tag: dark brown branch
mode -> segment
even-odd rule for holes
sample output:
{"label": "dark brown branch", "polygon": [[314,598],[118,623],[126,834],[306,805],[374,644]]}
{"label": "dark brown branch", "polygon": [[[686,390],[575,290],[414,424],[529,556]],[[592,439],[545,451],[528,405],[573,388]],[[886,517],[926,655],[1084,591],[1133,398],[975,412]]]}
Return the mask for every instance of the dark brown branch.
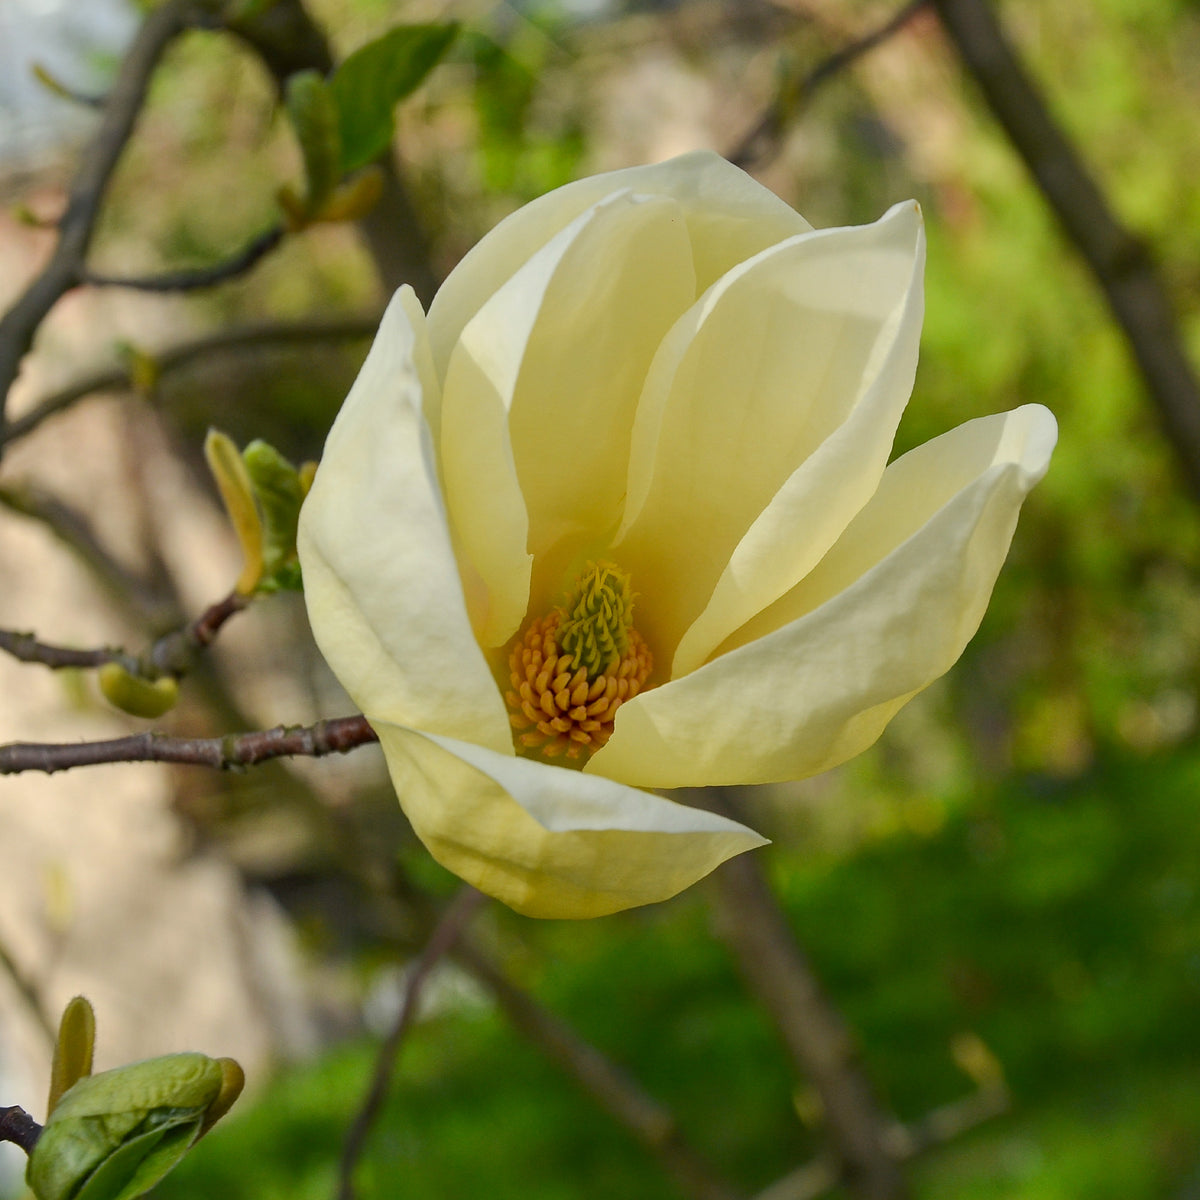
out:
{"label": "dark brown branch", "polygon": [[226,260],[203,268],[186,269],[154,275],[137,277],[114,276],[85,269],[81,273],[81,282],[95,287],[118,287],[150,292],[180,292],[203,289],[237,278],[246,273],[263,258],[278,246],[285,234],[283,225],[276,225],[256,236],[241,250]]}
{"label": "dark brown branch", "polygon": [[149,732],[103,741],[59,744],[47,743],[11,743],[0,746],[0,776],[36,770],[48,774],[77,767],[126,762],[160,762],[203,766],[225,770],[237,770],[279,757],[318,757],[344,753],[379,739],[363,715],[320,721],[309,727],[283,727],[213,738],[173,737]]}
{"label": "dark brown branch", "polygon": [[822,61],[799,81],[787,81],[753,127],[727,156],[730,161],[739,166],[761,165],[778,147],[780,136],[788,122],[796,117],[809,103],[822,86],[832,80],[861,57],[891,37],[908,23],[931,0],[911,0],[879,27],[843,47]]}
{"label": "dark brown branch", "polygon": [[932,0],[942,22],[986,100],[1062,226],[1104,292],[1112,312],[1125,335],[1193,495],[1200,500],[1200,385],[1182,344],[1172,308],[1146,245],[1121,225],[1075,149],[1052,116],[1042,95],[1006,38],[990,7],[984,0]]}
{"label": "dark brown branch", "polygon": [[[895,1121],[883,1110],[860,1063],[857,1046],[847,1024],[824,993],[764,876],[761,854],[742,855],[725,863],[712,877],[716,925],[750,989],[769,1012],[797,1070],[811,1081],[820,1097],[839,1177],[852,1194],[865,1200],[901,1200],[909,1194],[888,1138]],[[728,813],[732,799],[719,788],[690,791],[691,802]]]}
{"label": "dark brown branch", "polygon": [[739,1200],[740,1193],[722,1179],[685,1140],[672,1113],[640,1088],[637,1082],[558,1017],[541,1007],[532,997],[514,984],[484,953],[465,940],[460,940],[452,955],[491,992],[510,1022],[563,1070],[603,1109],[623,1126],[656,1157],[684,1195],[693,1200]]}
{"label": "dark brown branch", "polygon": [[0,1142],[10,1142],[20,1147],[27,1155],[32,1152],[44,1128],[19,1106],[0,1107]]}
{"label": "dark brown branch", "polygon": [[2,437],[6,398],[40,323],[60,297],[80,283],[83,266],[110,177],[130,137],[146,96],[149,80],[167,46],[193,22],[197,0],[167,0],[148,14],[121,66],[105,106],[97,132],[88,145],[68,194],[67,208],[59,224],[59,237],[49,262],[0,322],[0,433]]}
{"label": "dark brown branch", "polygon": [[42,665],[52,670],[71,669],[92,669],[114,661],[136,671],[136,661],[119,647],[108,647],[88,649],[74,649],[40,642],[33,634],[0,629],[0,648],[21,662]]}
{"label": "dark brown branch", "polygon": [[422,989],[431,971],[452,947],[484,899],[483,894],[466,885],[460,891],[435,927],[426,945],[409,972],[397,1017],[379,1051],[371,1084],[362,1106],[348,1131],[339,1166],[338,1200],[355,1200],[353,1176],[355,1167],[365,1147],[368,1136],[389,1091],[398,1053],[415,1018]]}
{"label": "dark brown branch", "polygon": [[[361,339],[371,337],[379,325],[379,313],[281,322],[257,323],[214,332],[150,354],[157,377],[161,377],[217,353],[252,351],[261,347]],[[70,407],[89,395],[129,390],[136,387],[130,371],[124,368],[111,368],[88,375],[37,402],[25,414],[10,420],[6,436],[8,443],[26,435],[48,418]]]}

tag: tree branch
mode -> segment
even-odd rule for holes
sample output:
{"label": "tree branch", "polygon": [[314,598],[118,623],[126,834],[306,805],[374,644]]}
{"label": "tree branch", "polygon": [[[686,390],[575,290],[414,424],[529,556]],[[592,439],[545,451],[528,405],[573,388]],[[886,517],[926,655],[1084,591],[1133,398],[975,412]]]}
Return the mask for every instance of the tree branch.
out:
{"label": "tree branch", "polygon": [[469,941],[460,940],[452,955],[490,991],[512,1025],[528,1038],[657,1158],[684,1195],[694,1200],[739,1200],[739,1192],[721,1179],[684,1139],[673,1113],[643,1091],[635,1080],[567,1025],[512,982],[497,965]]}
{"label": "tree branch", "polygon": [[1182,344],[1171,305],[1145,244],[1121,225],[1074,148],[1050,113],[1045,102],[985,0],[932,0],[943,25],[976,83],[1067,235],[1085,261],[1106,296],[1113,315],[1125,335],[1193,496],[1200,500],[1200,385]]}
{"label": "tree branch", "polygon": [[[895,1121],[884,1112],[861,1066],[856,1043],[844,1019],[827,998],[766,881],[760,855],[741,855],[725,863],[712,876],[717,931],[736,961],[747,984],[769,1012],[797,1070],[813,1084],[819,1094],[837,1166],[836,1176],[861,1200],[901,1200],[909,1194],[888,1138]],[[692,803],[729,814],[729,789],[686,789]]]}
{"label": "tree branch", "polygon": [[483,895],[470,886],[464,886],[446,909],[408,975],[401,1004],[394,1023],[379,1051],[372,1080],[363,1104],[348,1131],[339,1165],[338,1200],[354,1200],[355,1194],[353,1179],[354,1169],[365,1146],[369,1132],[387,1096],[399,1051],[416,1015],[421,992],[431,971],[450,949],[485,899]]}
{"label": "tree branch", "polygon": [[192,622],[159,638],[142,655],[133,655],[119,647],[76,649],[42,643],[31,634],[0,629],[0,648],[22,662],[39,664],[55,670],[67,668],[91,669],[113,662],[118,663],[132,674],[151,680],[167,675],[181,676],[187,671],[193,654],[208,647],[228,619],[248,606],[252,597],[233,591],[222,600],[212,605]]}
{"label": "tree branch", "polygon": [[48,774],[77,767],[126,762],[160,762],[204,766],[224,770],[238,770],[278,757],[317,757],[346,753],[362,745],[379,740],[363,715],[319,721],[310,727],[276,727],[272,729],[212,738],[169,737],[152,731],[109,740],[77,743],[11,743],[0,746],[0,776],[36,770]]}
{"label": "tree branch", "polygon": [[182,292],[207,288],[243,275],[279,245],[285,235],[283,224],[278,224],[257,235],[241,250],[227,260],[201,268],[188,269],[141,277],[124,277],[108,275],[84,269],[80,274],[80,281],[91,286],[104,287],[118,287],[150,292]]}
{"label": "tree branch", "polygon": [[44,1128],[19,1106],[0,1107],[0,1142],[10,1142],[16,1144],[28,1155],[32,1152]]}
{"label": "tree branch", "polygon": [[754,126],[726,156],[733,164],[746,168],[752,165],[760,165],[778,149],[780,136],[788,122],[796,117],[810,102],[823,85],[829,82],[860,58],[903,28],[931,0],[910,0],[890,18],[876,29],[862,36],[830,55],[799,80],[786,81]]}
{"label": "tree branch", "polygon": [[196,0],[167,0],[148,14],[121,66],[105,105],[99,127],[86,149],[68,194],[67,208],[59,224],[58,240],[49,263],[0,321],[0,439],[3,434],[5,401],[40,323],[61,296],[80,283],[87,251],[110,177],[130,137],[146,96],[149,80],[168,44],[194,22],[197,11]]}
{"label": "tree branch", "polygon": [[[286,322],[263,322],[217,331],[164,349],[150,355],[158,378],[216,353],[249,351],[268,346],[305,345],[315,341],[333,341],[365,339],[373,335],[379,325],[380,314],[370,314],[308,319]],[[37,402],[24,414],[11,420],[7,427],[6,440],[12,442],[28,434],[48,418],[68,408],[89,395],[133,389],[137,385],[127,368],[109,368],[84,377]]]}

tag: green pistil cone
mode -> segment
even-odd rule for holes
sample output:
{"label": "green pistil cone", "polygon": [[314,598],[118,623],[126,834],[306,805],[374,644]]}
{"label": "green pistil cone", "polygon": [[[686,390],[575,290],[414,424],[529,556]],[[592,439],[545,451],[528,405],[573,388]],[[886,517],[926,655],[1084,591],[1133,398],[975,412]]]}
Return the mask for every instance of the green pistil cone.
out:
{"label": "green pistil cone", "polygon": [[557,631],[556,640],[561,653],[569,658],[572,672],[583,666],[589,681],[615,670],[628,649],[633,605],[628,576],[611,563],[588,564],[564,610],[564,617]]}

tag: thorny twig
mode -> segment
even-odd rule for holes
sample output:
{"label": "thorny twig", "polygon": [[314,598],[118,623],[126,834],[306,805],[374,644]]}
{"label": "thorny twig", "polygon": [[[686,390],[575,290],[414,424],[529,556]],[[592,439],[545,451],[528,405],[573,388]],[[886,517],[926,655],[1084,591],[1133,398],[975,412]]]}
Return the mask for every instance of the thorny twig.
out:
{"label": "thorny twig", "polygon": [[319,721],[310,726],[277,726],[271,729],[211,738],[172,737],[151,731],[109,740],[75,743],[11,743],[0,746],[0,775],[37,771],[49,774],[77,767],[127,762],[162,762],[209,767],[224,770],[238,770],[278,757],[318,757],[344,753],[379,739],[364,716],[353,716]]}
{"label": "thorny twig", "polygon": [[822,61],[798,81],[787,81],[753,127],[726,156],[737,166],[761,165],[777,148],[780,135],[785,125],[809,104],[816,92],[862,56],[897,33],[921,10],[929,4],[931,0],[910,0],[881,26],[846,45]]}
{"label": "thorny twig", "polygon": [[371,1083],[362,1105],[348,1131],[339,1164],[338,1200],[355,1200],[353,1173],[373,1124],[387,1096],[400,1048],[415,1019],[422,990],[432,970],[451,948],[484,900],[483,895],[470,886],[464,886],[446,910],[407,976],[402,1002],[392,1027],[379,1050]]}

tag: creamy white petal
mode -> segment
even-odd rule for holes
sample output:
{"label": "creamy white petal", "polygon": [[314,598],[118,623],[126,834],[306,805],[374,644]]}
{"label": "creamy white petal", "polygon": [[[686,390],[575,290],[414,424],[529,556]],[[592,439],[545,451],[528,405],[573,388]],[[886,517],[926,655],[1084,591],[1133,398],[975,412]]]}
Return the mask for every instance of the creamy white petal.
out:
{"label": "creamy white petal", "polygon": [[539,762],[497,754],[480,746],[374,720],[400,802],[419,837],[438,861],[471,884],[528,916],[557,918],[594,917],[665,899],[689,886],[731,856],[763,844],[766,839],[733,821],[606,780]]}
{"label": "creamy white petal", "polygon": [[367,359],[329,435],[313,486],[301,511],[298,543],[310,622],[320,650],[355,703],[370,715],[470,739],[511,755],[511,734],[503,702],[470,626],[441,499],[418,368],[419,332],[412,324],[420,311],[401,290],[389,305]]}
{"label": "creamy white petal", "polygon": [[[695,671],[729,635],[791,588],[823,557],[850,519],[871,496],[884,469],[899,420],[909,398],[915,377],[923,312],[924,239],[918,206],[910,202],[893,207],[876,225],[853,231],[842,272],[831,271],[824,290],[830,306],[850,319],[880,319],[876,339],[865,359],[852,405],[839,426],[793,471],[735,548],[705,609],[682,637],[672,664],[672,678]],[[825,397],[835,415],[841,407],[831,394]]]}
{"label": "creamy white petal", "polygon": [[450,358],[443,401],[443,467],[448,509],[461,547],[483,580],[488,602],[474,617],[477,634],[486,647],[505,643],[524,619],[530,596],[530,554],[546,567],[558,545],[569,559],[571,547],[612,529],[619,518],[624,491],[630,427],[643,376],[663,333],[690,302],[694,291],[690,251],[679,206],[669,199],[623,193],[611,195],[579,216],[531,257],[471,318]]}
{"label": "creamy white petal", "polygon": [[684,209],[689,235],[693,241],[698,290],[703,290],[736,263],[781,240],[812,228],[795,211],[740,170],[710,151],[690,153],[659,164],[624,169],[579,180],[540,197],[510,215],[481,240],[456,267],[439,290],[430,308],[430,323],[435,362],[443,379],[455,342],[470,319],[519,267],[581,213],[614,192],[625,190],[675,198]]}
{"label": "creamy white petal", "polygon": [[683,651],[687,669],[699,665],[719,640],[786,589],[817,561],[877,486],[914,374],[920,323],[923,240],[918,209],[912,203],[898,206],[872,226],[817,232],[776,245],[726,274],[672,329],[651,366],[636,415],[630,456],[627,506],[614,553],[641,595],[637,625],[672,678],[686,672],[675,651],[686,630],[701,616],[724,574],[729,580]]}
{"label": "creamy white petal", "polygon": [[1007,414],[971,422],[911,452],[888,467],[878,491],[814,572],[722,646],[720,655],[694,673],[643,693],[620,709],[612,739],[588,764],[588,771],[637,786],[690,786],[777,781],[807,777],[836,765],[869,747],[901,705],[951,667],[977,629],[1011,540],[1021,502],[1046,469],[1057,431],[1049,411],[1032,404]]}

